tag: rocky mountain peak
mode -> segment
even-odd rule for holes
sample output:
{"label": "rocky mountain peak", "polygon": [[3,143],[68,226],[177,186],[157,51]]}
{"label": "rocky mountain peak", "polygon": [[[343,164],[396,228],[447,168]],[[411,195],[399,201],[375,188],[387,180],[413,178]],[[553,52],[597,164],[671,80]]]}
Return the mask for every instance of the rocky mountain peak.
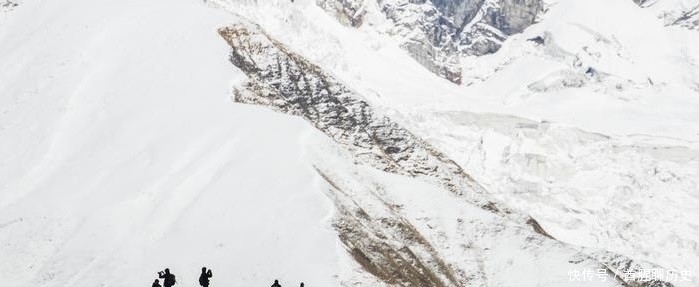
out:
{"label": "rocky mountain peak", "polygon": [[[435,0],[425,1],[403,0],[376,0],[381,14],[392,25],[387,32],[396,38],[400,45],[419,63],[434,73],[457,84],[461,84],[461,66],[459,58],[464,55],[483,55],[496,52],[507,37],[520,32],[535,22],[537,17],[543,10],[542,0]],[[369,0],[318,0],[318,5],[334,15],[339,21],[351,26],[361,26],[363,17],[368,12],[363,8]]]}

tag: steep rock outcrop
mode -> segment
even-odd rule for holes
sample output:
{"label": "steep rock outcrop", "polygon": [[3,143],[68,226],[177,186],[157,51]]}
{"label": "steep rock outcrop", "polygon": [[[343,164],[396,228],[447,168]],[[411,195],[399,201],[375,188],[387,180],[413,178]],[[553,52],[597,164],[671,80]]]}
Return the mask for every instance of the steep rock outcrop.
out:
{"label": "steep rock outcrop", "polygon": [[411,133],[387,117],[378,115],[373,110],[360,96],[314,65],[294,53],[259,30],[253,31],[243,26],[239,25],[220,29],[220,33],[234,49],[231,55],[231,61],[251,78],[242,87],[235,90],[234,100],[238,102],[265,105],[272,107],[280,111],[304,117],[317,128],[354,153],[359,161],[370,164],[378,169],[394,173],[424,178],[444,186],[455,193],[468,199],[472,204],[499,211],[489,194],[454,162]]}
{"label": "steep rock outcrop", "polygon": [[8,13],[15,9],[15,8],[21,4],[21,0],[0,0],[0,14],[4,13]]}
{"label": "steep rock outcrop", "polygon": [[683,27],[687,29],[699,31],[699,3],[695,6],[684,10],[672,12],[666,12],[660,17],[665,19],[668,26],[678,26]]}
{"label": "steep rock outcrop", "polygon": [[[392,25],[388,32],[398,39],[400,45],[419,63],[434,73],[457,84],[461,84],[461,71],[459,59],[461,55],[483,55],[496,52],[500,47],[502,42],[510,35],[521,32],[536,21],[537,16],[543,11],[542,0],[443,0],[421,1],[399,0],[376,0],[381,12]],[[340,22],[349,23],[353,26],[361,25],[361,21],[356,21],[357,15],[364,15],[364,10],[360,13],[357,7],[363,7],[360,0],[319,0],[318,4],[337,18]]]}
{"label": "steep rock outcrop", "polygon": [[363,18],[366,13],[364,6],[364,0],[317,0],[316,4],[331,14],[343,24],[354,27],[362,26]]}
{"label": "steep rock outcrop", "polygon": [[406,50],[411,57],[430,71],[457,84],[461,84],[461,70],[459,60],[459,45],[454,36],[458,34],[457,27],[434,6],[427,3],[413,3],[406,1],[383,0],[378,1],[381,11],[392,24],[391,28],[388,32],[397,38],[402,48]]}
{"label": "steep rock outcrop", "polygon": [[658,1],[642,0],[633,0],[639,7],[658,10],[658,18],[664,21],[666,26],[679,26],[691,30],[695,30],[699,31],[699,3],[694,3],[690,1],[665,1],[658,4]]}
{"label": "steep rock outcrop", "polygon": [[648,1],[649,3],[649,0],[633,0],[635,4],[636,3],[638,5],[643,7]]}
{"label": "steep rock outcrop", "polygon": [[[485,280],[487,276],[480,267],[495,238],[497,242],[513,242],[532,257],[546,256],[552,249],[562,264],[581,264],[585,267],[603,268],[614,274],[627,271],[642,272],[636,269],[620,268],[618,262],[633,266],[639,262],[623,256],[607,252],[597,255],[596,251],[580,251],[551,237],[535,219],[509,209],[498,202],[452,160],[386,116],[378,115],[361,96],[319,68],[270,37],[256,25],[240,23],[220,29],[219,33],[231,47],[231,62],[248,75],[248,80],[234,90],[234,101],[268,106],[279,111],[303,117],[354,156],[356,161],[387,172],[413,177],[442,186],[470,206],[476,206],[486,217],[478,216],[468,220],[469,229],[478,231],[456,235],[458,241],[471,240],[468,257],[472,264],[460,269],[453,267],[454,262],[446,262],[439,251],[422,231],[383,198],[380,191],[356,190],[349,192],[338,179],[351,180],[352,175],[329,175],[327,168],[319,172],[333,188],[329,195],[340,213],[334,225],[347,250],[366,271],[389,284],[404,286],[462,286],[470,280]],[[647,282],[640,279],[630,279],[624,282],[632,286],[673,286],[669,283],[660,281]],[[363,192],[373,202],[367,206],[360,205],[356,200]],[[381,206],[376,215],[363,208]],[[379,188],[379,183],[374,183],[372,189]],[[462,217],[459,222],[466,223]]]}

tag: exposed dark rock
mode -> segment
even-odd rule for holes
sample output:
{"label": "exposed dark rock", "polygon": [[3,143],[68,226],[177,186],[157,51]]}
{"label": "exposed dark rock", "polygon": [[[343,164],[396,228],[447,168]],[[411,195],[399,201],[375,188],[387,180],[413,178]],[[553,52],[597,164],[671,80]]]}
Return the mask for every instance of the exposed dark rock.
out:
{"label": "exposed dark rock", "polygon": [[259,29],[252,30],[242,25],[229,26],[218,31],[233,48],[231,55],[231,61],[248,75],[249,81],[234,91],[236,102],[266,105],[286,113],[302,116],[323,132],[355,154],[359,161],[370,164],[384,171],[428,179],[437,183],[465,198],[477,206],[497,206],[490,198],[489,194],[453,161],[416,136],[387,117],[378,115],[360,96],[300,56],[289,51],[281,44],[270,38]]}
{"label": "exposed dark rock", "polygon": [[20,5],[22,1],[20,0],[0,0],[0,14],[5,13],[7,13],[14,10],[16,7]]}
{"label": "exposed dark rock", "polygon": [[[248,81],[234,90],[234,102],[265,105],[279,111],[303,117],[353,155],[357,161],[388,172],[414,177],[440,185],[468,203],[498,216],[494,226],[481,226],[488,236],[498,236],[502,232],[509,232],[516,237],[534,245],[544,242],[557,242],[554,246],[561,246],[535,219],[506,208],[495,200],[456,163],[389,118],[377,114],[361,96],[318,67],[271,38],[256,25],[239,23],[219,30],[220,34],[232,48],[230,61],[248,75]],[[463,286],[467,279],[447,264],[429,242],[407,221],[397,214],[379,218],[373,217],[353,201],[351,194],[343,194],[343,187],[319,171],[336,192],[331,194],[341,215],[334,224],[348,251],[363,268],[388,284],[403,286]],[[578,255],[593,259],[615,274],[637,270],[636,266],[653,266],[614,253],[590,251]],[[666,282],[657,281],[627,280],[628,286],[673,286]],[[478,232],[471,236],[485,236]],[[519,226],[513,228],[512,222]]]}
{"label": "exposed dark rock", "polygon": [[0,7],[5,7],[10,8],[15,7],[19,5],[18,3],[11,0],[3,0],[5,1],[0,1]]}
{"label": "exposed dark rock", "polygon": [[[438,0],[424,1],[402,0],[376,0],[382,13],[394,25],[389,32],[399,39],[400,45],[418,62],[432,72],[459,85],[462,78],[459,58],[463,55],[484,55],[498,51],[503,41],[510,35],[521,32],[536,21],[537,16],[544,10],[541,0],[500,0],[496,1],[472,0]],[[361,21],[350,20],[362,15],[359,8],[363,2],[372,0],[319,0],[318,4],[334,15],[340,22],[349,23],[353,26],[361,25]]]}
{"label": "exposed dark rock", "polygon": [[531,38],[527,39],[527,41],[530,41],[535,43],[539,45],[541,45],[545,44],[545,40],[544,37],[540,36],[538,36]]}
{"label": "exposed dark rock", "polygon": [[669,25],[680,26],[692,30],[699,30],[699,3],[697,5],[685,11],[681,11],[676,17]]}
{"label": "exposed dark rock", "polygon": [[645,4],[650,1],[648,0],[633,0],[635,4],[636,3],[638,5],[643,7],[644,5]]}
{"label": "exposed dark rock", "polygon": [[597,71],[593,68],[592,67],[588,67],[586,71],[585,70],[585,74],[589,77],[595,77],[593,76],[597,75]]}
{"label": "exposed dark rock", "polygon": [[356,27],[360,26],[363,22],[363,18],[367,11],[363,9],[364,0],[317,0],[316,4],[333,15],[342,23],[349,26]]}
{"label": "exposed dark rock", "polygon": [[672,283],[660,280],[661,278],[655,278],[649,277],[649,272],[643,272],[652,270],[661,271],[666,271],[664,268],[648,262],[633,260],[621,255],[606,251],[598,251],[594,252],[590,252],[590,257],[604,264],[610,272],[614,273],[617,278],[631,287],[675,287]]}
{"label": "exposed dark rock", "polygon": [[379,202],[390,215],[379,218],[371,218],[352,198],[352,194],[346,191],[329,176],[318,170],[319,174],[334,188],[328,194],[335,204],[339,214],[333,225],[348,252],[364,269],[384,282],[391,285],[415,287],[435,287],[458,286],[464,285],[465,279],[459,279],[455,271],[443,261],[435,249],[410,222],[391,212],[391,208],[384,203]]}

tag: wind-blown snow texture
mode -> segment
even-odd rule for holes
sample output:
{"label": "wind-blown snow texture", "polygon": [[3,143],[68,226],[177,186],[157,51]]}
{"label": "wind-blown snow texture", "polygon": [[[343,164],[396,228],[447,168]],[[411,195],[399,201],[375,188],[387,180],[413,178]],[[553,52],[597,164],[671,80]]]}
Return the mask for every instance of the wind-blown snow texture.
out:
{"label": "wind-blown snow texture", "polygon": [[[286,286],[372,286],[622,286],[614,274],[653,268],[691,272],[691,281],[672,281],[673,286],[699,286],[699,195],[696,187],[699,183],[699,44],[695,0],[428,1],[364,0],[214,0],[96,1],[0,0],[0,286],[137,286],[151,283],[156,271],[169,266],[178,276],[178,286],[196,286],[200,266],[213,268],[212,286],[267,286],[277,277]],[[606,270],[595,282],[570,281],[569,271]],[[672,286],[663,282],[627,282],[631,286]],[[268,106],[290,115],[240,103]]]}

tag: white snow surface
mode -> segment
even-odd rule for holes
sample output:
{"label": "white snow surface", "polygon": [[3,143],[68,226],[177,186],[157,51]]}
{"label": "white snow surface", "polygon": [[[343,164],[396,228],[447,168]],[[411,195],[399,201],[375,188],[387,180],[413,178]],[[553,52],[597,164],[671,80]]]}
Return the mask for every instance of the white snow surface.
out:
{"label": "white snow surface", "polygon": [[[692,272],[695,285],[699,271],[699,226],[695,223],[699,215],[699,182],[699,42],[699,32],[676,26],[668,26],[659,14],[665,9],[685,10],[692,5],[683,0],[659,0],[649,8],[641,8],[630,0],[570,0],[546,1],[546,12],[537,24],[507,40],[499,52],[492,55],[462,59],[465,85],[457,86],[428,72],[408,56],[388,35],[372,1],[367,2],[367,23],[358,29],[343,26],[311,1],[259,1],[215,0],[216,4],[260,24],[267,32],[343,80],[366,97],[369,101],[453,158],[490,191],[514,207],[537,218],[557,238],[576,245],[604,249],[656,263],[668,268]],[[540,46],[526,39],[544,35],[546,43]]]}
{"label": "white snow surface", "polygon": [[289,286],[304,281],[310,286],[336,286],[341,264],[351,264],[330,226],[331,206],[323,192],[327,189],[304,156],[308,143],[320,135],[302,120],[258,108],[230,103],[230,88],[244,76],[228,62],[229,48],[215,30],[229,22],[232,16],[192,0],[142,1],[24,1],[0,26],[0,286],[149,286],[158,271],[168,267],[176,274],[180,286],[195,286],[201,266],[213,268],[212,286],[269,286],[276,277]]}
{"label": "white snow surface", "polygon": [[[324,162],[365,181],[387,185],[386,198],[405,207],[406,216],[427,233],[433,227],[452,235],[454,217],[482,216],[480,212],[464,209],[438,187],[354,165],[321,134],[300,119],[260,108],[230,103],[230,89],[245,76],[228,62],[229,48],[215,30],[241,16],[262,26],[269,34],[349,84],[374,105],[453,158],[499,199],[534,217],[555,237],[575,245],[605,249],[692,273],[695,281],[679,286],[697,286],[699,270],[699,193],[699,32],[667,26],[658,15],[660,8],[687,7],[688,1],[659,0],[657,5],[643,10],[630,0],[551,0],[541,22],[507,40],[496,55],[463,59],[465,86],[457,86],[426,71],[384,33],[386,24],[369,0],[366,24],[359,28],[344,27],[310,0],[238,1],[155,0],[143,1],[74,0],[70,1],[24,0],[11,10],[0,11],[0,277],[2,286],[134,286],[150,284],[157,271],[169,266],[178,277],[179,286],[195,286],[200,266],[213,268],[212,286],[268,286],[275,277],[290,286],[337,286],[349,279],[371,287],[379,284],[361,272],[339,242],[331,224],[334,208],[326,196],[328,187],[312,167]],[[565,278],[568,266],[550,266],[566,253],[553,250],[537,262],[521,261],[516,246],[503,245],[484,266],[493,274],[492,286],[577,286]],[[458,237],[429,238],[447,250],[459,244]],[[526,39],[546,34],[546,45],[538,46]],[[594,76],[584,74],[589,66],[600,72]]]}

